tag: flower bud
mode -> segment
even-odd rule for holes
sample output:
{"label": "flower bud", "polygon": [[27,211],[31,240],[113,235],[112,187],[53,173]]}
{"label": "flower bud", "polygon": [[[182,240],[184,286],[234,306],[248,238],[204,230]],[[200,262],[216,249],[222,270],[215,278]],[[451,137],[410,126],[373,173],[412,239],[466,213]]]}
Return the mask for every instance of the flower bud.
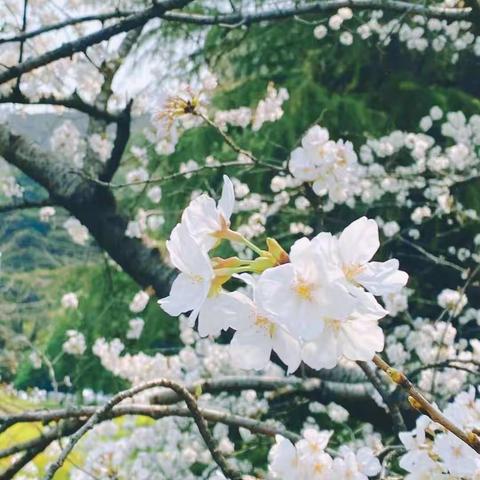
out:
{"label": "flower bud", "polygon": [[287,253],[274,238],[267,238],[266,243],[267,243],[268,251],[273,257],[279,265],[287,263],[290,261]]}

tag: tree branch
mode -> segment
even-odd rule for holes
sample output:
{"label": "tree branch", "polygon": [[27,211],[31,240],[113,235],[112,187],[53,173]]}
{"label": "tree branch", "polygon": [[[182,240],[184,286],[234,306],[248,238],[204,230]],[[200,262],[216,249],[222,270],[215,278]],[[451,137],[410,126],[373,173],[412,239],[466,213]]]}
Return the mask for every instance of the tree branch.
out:
{"label": "tree branch", "polygon": [[29,105],[42,105],[61,106],[67,108],[73,109],[91,116],[98,119],[104,120],[108,122],[118,122],[122,114],[111,114],[106,109],[102,109],[96,106],[86,103],[75,91],[70,97],[62,98],[57,98],[52,95],[47,97],[41,97],[35,100],[30,99],[17,90],[0,98],[0,103],[4,104],[7,103]]}
{"label": "tree branch", "polygon": [[120,164],[123,153],[124,153],[130,137],[131,123],[131,108],[133,103],[132,99],[127,105],[120,118],[118,119],[117,124],[116,136],[111,154],[104,167],[103,171],[99,176],[99,181],[108,182],[112,179]]}
{"label": "tree branch", "polygon": [[211,454],[213,459],[226,477],[232,480],[241,480],[241,476],[239,472],[228,464],[219,450],[197,405],[195,398],[184,387],[179,384],[167,379],[160,379],[141,384],[132,388],[119,393],[113,397],[102,407],[95,412],[81,428],[72,435],[56,461],[51,464],[47,470],[44,480],[51,480],[56,472],[63,464],[65,460],[74,447],[84,434],[90,430],[110,412],[113,407],[122,401],[146,390],[157,387],[165,387],[171,389],[183,398]]}
{"label": "tree branch", "polygon": [[410,405],[416,410],[423,414],[428,416],[431,420],[441,425],[464,442],[478,453],[480,453],[480,438],[473,432],[465,432],[447,418],[421,394],[404,373],[392,367],[379,356],[375,354],[373,361],[377,367],[386,373],[391,379],[395,383],[407,392]]}
{"label": "tree branch", "polygon": [[154,18],[162,17],[167,11],[176,8],[181,8],[193,0],[165,0],[155,3],[152,7],[139,13],[133,14],[121,21],[111,26],[102,29],[73,41],[67,42],[55,49],[25,61],[9,68],[4,72],[0,74],[0,84],[5,83],[23,74],[53,62],[62,58],[71,57],[73,54],[84,51],[89,47],[111,38],[121,33],[127,32],[142,26],[150,20]]}
{"label": "tree branch", "polygon": [[395,429],[397,433],[406,430],[405,422],[399,407],[395,401],[392,398],[388,391],[384,387],[381,382],[366,362],[360,361],[356,361],[374,387],[380,395],[388,408],[394,424]]}
{"label": "tree branch", "polygon": [[[71,430],[59,428],[52,429],[46,433],[29,441],[10,446],[0,451],[0,458],[4,458],[16,453],[35,447],[46,438],[56,439],[68,436],[75,431],[98,410],[96,406],[88,406],[71,409],[38,411],[28,412],[28,422],[38,422],[47,423],[52,421],[69,420],[77,427]],[[231,426],[244,428],[252,432],[273,437],[278,434],[296,442],[301,436],[284,428],[271,423],[218,410],[205,408],[200,408],[199,411],[204,419],[212,423],[220,423]],[[101,422],[128,415],[136,415],[149,417],[156,420],[168,417],[192,417],[191,411],[186,407],[174,406],[135,404],[113,407],[100,421]]]}
{"label": "tree branch", "polygon": [[10,480],[26,465],[47,448],[53,441],[66,435],[70,435],[79,429],[81,422],[74,421],[72,422],[66,422],[55,429],[31,441],[21,444],[21,446],[26,447],[25,453],[18,459],[13,462],[5,471],[0,474],[0,480]]}
{"label": "tree branch", "polygon": [[323,0],[286,8],[278,8],[251,13],[244,13],[240,12],[220,15],[206,15],[168,12],[162,17],[166,20],[201,25],[217,25],[229,27],[238,27],[271,20],[283,19],[300,15],[335,11],[343,7],[349,7],[356,10],[373,10],[377,9],[403,13],[424,15],[428,17],[452,20],[468,20],[472,13],[472,8],[449,8],[397,0]]}
{"label": "tree branch", "polygon": [[16,42],[21,42],[52,31],[58,30],[81,23],[96,21],[104,22],[107,20],[127,17],[136,13],[132,11],[118,11],[102,14],[92,14],[68,19],[55,24],[47,25],[31,31],[8,37],[0,38],[0,44]]}
{"label": "tree branch", "polygon": [[72,169],[67,160],[62,161],[53,154],[47,153],[21,136],[13,134],[8,127],[0,124],[0,155],[9,163],[17,167],[45,188],[55,203],[65,208],[81,221],[89,230],[99,245],[104,250],[135,280],[144,287],[152,286],[158,296],[167,296],[169,289],[171,269],[165,265],[157,249],[146,246],[141,240],[124,236],[129,220],[118,211],[115,198],[108,189],[86,180]]}

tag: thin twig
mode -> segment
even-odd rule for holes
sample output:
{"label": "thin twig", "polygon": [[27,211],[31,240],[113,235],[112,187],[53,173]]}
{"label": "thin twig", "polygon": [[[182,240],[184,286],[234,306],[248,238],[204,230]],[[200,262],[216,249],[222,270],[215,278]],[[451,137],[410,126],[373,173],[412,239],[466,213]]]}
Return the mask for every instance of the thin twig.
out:
{"label": "thin twig", "polygon": [[68,442],[55,462],[50,465],[45,475],[44,480],[51,480],[57,470],[61,467],[72,450],[85,433],[92,429],[113,407],[124,400],[144,391],[150,389],[157,387],[163,387],[168,388],[174,391],[183,398],[211,454],[213,459],[226,477],[232,480],[241,480],[241,474],[234,468],[228,464],[221,452],[217,448],[216,443],[209,430],[207,424],[198,407],[195,399],[187,389],[179,384],[167,379],[160,379],[144,383],[127,390],[120,392],[113,397],[102,407],[95,412],[83,426],[70,437]]}
{"label": "thin twig", "polygon": [[360,361],[355,362],[358,364],[374,387],[380,395],[387,406],[392,417],[393,422],[395,429],[397,433],[406,430],[406,425],[398,405],[392,398],[388,391],[384,387],[381,382],[366,362]]}
{"label": "thin twig", "polygon": [[404,373],[392,367],[379,356],[375,354],[373,361],[377,367],[383,371],[398,385],[407,392],[410,405],[416,410],[425,415],[435,422],[441,425],[464,442],[478,453],[480,453],[480,438],[474,432],[470,431],[465,432],[451,421],[426,399],[407,377]]}

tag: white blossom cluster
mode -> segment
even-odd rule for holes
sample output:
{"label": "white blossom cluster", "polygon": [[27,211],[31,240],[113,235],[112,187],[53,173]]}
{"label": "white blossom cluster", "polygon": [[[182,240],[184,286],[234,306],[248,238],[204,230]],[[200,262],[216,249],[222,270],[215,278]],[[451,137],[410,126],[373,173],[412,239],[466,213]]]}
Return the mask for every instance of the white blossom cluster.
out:
{"label": "white blossom cluster", "polygon": [[[349,46],[353,44],[355,38],[363,41],[377,36],[379,45],[387,45],[394,39],[398,39],[407,49],[419,52],[424,52],[431,48],[436,53],[444,51],[448,53],[453,63],[457,61],[461,52],[469,51],[478,56],[480,55],[480,38],[472,32],[472,23],[464,20],[456,21],[441,20],[436,18],[426,18],[422,15],[415,15],[408,19],[397,16],[393,18],[386,16],[382,10],[375,10],[367,12],[359,12],[354,16],[352,11],[349,7],[344,7],[328,18],[327,25],[320,23],[314,28],[313,35],[320,41],[328,35],[330,29],[331,33],[340,32],[338,39],[342,45]],[[451,6],[456,7],[456,1]]]}
{"label": "white blossom cluster", "polygon": [[[207,337],[202,339],[197,334],[188,324],[187,319],[183,318],[181,322],[181,339],[185,345],[176,355],[169,355],[158,352],[154,355],[143,353],[132,354],[124,353],[125,346],[119,338],[108,341],[102,338],[97,339],[93,347],[94,354],[98,356],[103,366],[115,375],[128,381],[134,385],[161,377],[169,378],[184,383],[190,383],[205,378],[213,378],[244,373],[232,360],[228,346],[217,344]],[[269,363],[263,373],[280,378],[284,377],[282,369],[274,364]],[[218,397],[212,398],[214,406]],[[212,402],[205,404],[212,406]]]}
{"label": "white blossom cluster", "polygon": [[[371,360],[375,353],[383,349],[383,333],[377,322],[387,313],[374,297],[399,292],[408,279],[407,274],[398,270],[398,261],[394,259],[382,263],[370,261],[379,247],[378,228],[375,221],[363,217],[352,223],[337,237],[325,232],[309,240],[305,236],[294,243],[288,255],[274,239],[267,240],[268,252],[264,252],[230,228],[230,218],[234,209],[235,195],[232,182],[225,175],[222,196],[217,205],[211,197],[203,194],[191,201],[183,213],[181,221],[173,230],[167,246],[172,264],[181,272],[174,281],[169,296],[159,301],[165,311],[174,317],[191,310],[190,319],[192,326],[198,318],[198,331],[201,336],[214,335],[230,328],[236,330],[230,346],[233,361],[241,367],[260,370],[268,363],[273,349],[292,373],[297,369],[301,361],[316,369],[334,367],[343,356],[351,360]],[[216,257],[210,260],[208,253],[223,239],[245,244],[260,256],[253,260],[235,257],[224,259]],[[224,290],[223,286],[234,274],[252,289],[251,297],[237,291]],[[257,279],[248,273],[258,274]]]}
{"label": "white blossom cluster", "polygon": [[216,111],[214,119],[215,123],[223,130],[226,130],[229,125],[244,128],[251,124],[253,131],[257,131],[262,127],[264,123],[278,121],[283,115],[282,105],[289,97],[288,91],[284,88],[276,89],[271,81],[267,87],[267,92],[265,98],[261,99],[255,109],[247,107],[241,107],[234,109],[222,111]]}
{"label": "white blossom cluster", "polygon": [[361,168],[358,163],[356,154],[351,143],[340,140],[336,142],[329,139],[329,134],[328,130],[317,125],[308,130],[302,140],[302,145],[293,151],[289,163],[289,169],[294,177],[305,182],[312,182],[312,187],[315,193],[320,196],[328,195],[328,199],[334,203],[344,203],[359,193],[357,187]]}
{"label": "white blossom cluster", "polygon": [[87,145],[83,136],[75,125],[71,120],[66,120],[54,130],[50,139],[50,146],[53,152],[64,161],[71,162],[75,168],[82,168]]}
{"label": "white blossom cluster", "polygon": [[89,239],[89,233],[87,228],[83,225],[82,225],[80,221],[74,217],[70,217],[64,222],[63,226],[71,238],[73,242],[81,246],[85,246]]}
{"label": "white blossom cluster", "polygon": [[86,350],[86,343],[84,335],[82,333],[75,330],[67,330],[66,335],[67,335],[67,339],[63,345],[62,349],[66,353],[76,356],[81,356]]}
{"label": "white blossom cluster", "polygon": [[276,442],[270,452],[269,470],[273,479],[290,480],[316,480],[345,479],[365,480],[380,473],[381,467],[380,463],[368,447],[363,447],[356,452],[343,445],[334,459],[326,450],[332,431],[319,431],[313,428],[306,428],[303,433],[302,439],[293,444],[286,438],[277,435]]}

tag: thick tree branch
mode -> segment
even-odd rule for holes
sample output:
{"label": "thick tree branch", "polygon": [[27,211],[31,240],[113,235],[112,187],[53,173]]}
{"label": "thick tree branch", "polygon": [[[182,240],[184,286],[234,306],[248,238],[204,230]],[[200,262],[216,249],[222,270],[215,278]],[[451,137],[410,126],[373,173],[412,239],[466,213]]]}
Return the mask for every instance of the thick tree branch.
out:
{"label": "thick tree branch", "polygon": [[99,177],[99,181],[108,182],[112,179],[118,168],[128,143],[130,137],[131,123],[131,108],[134,101],[130,101],[119,119],[118,118],[117,125],[116,136],[111,154],[105,165],[103,170]]}
{"label": "thick tree branch", "polygon": [[56,159],[54,154],[48,154],[22,137],[12,133],[7,126],[0,124],[0,155],[9,163],[17,167],[45,188],[54,202],[68,210],[86,226],[99,245],[104,250],[135,280],[144,287],[153,286],[158,297],[168,295],[171,270],[163,262],[157,249],[149,248],[138,239],[125,237],[128,219],[119,212],[113,194],[106,188],[87,180],[73,171],[67,160]]}

